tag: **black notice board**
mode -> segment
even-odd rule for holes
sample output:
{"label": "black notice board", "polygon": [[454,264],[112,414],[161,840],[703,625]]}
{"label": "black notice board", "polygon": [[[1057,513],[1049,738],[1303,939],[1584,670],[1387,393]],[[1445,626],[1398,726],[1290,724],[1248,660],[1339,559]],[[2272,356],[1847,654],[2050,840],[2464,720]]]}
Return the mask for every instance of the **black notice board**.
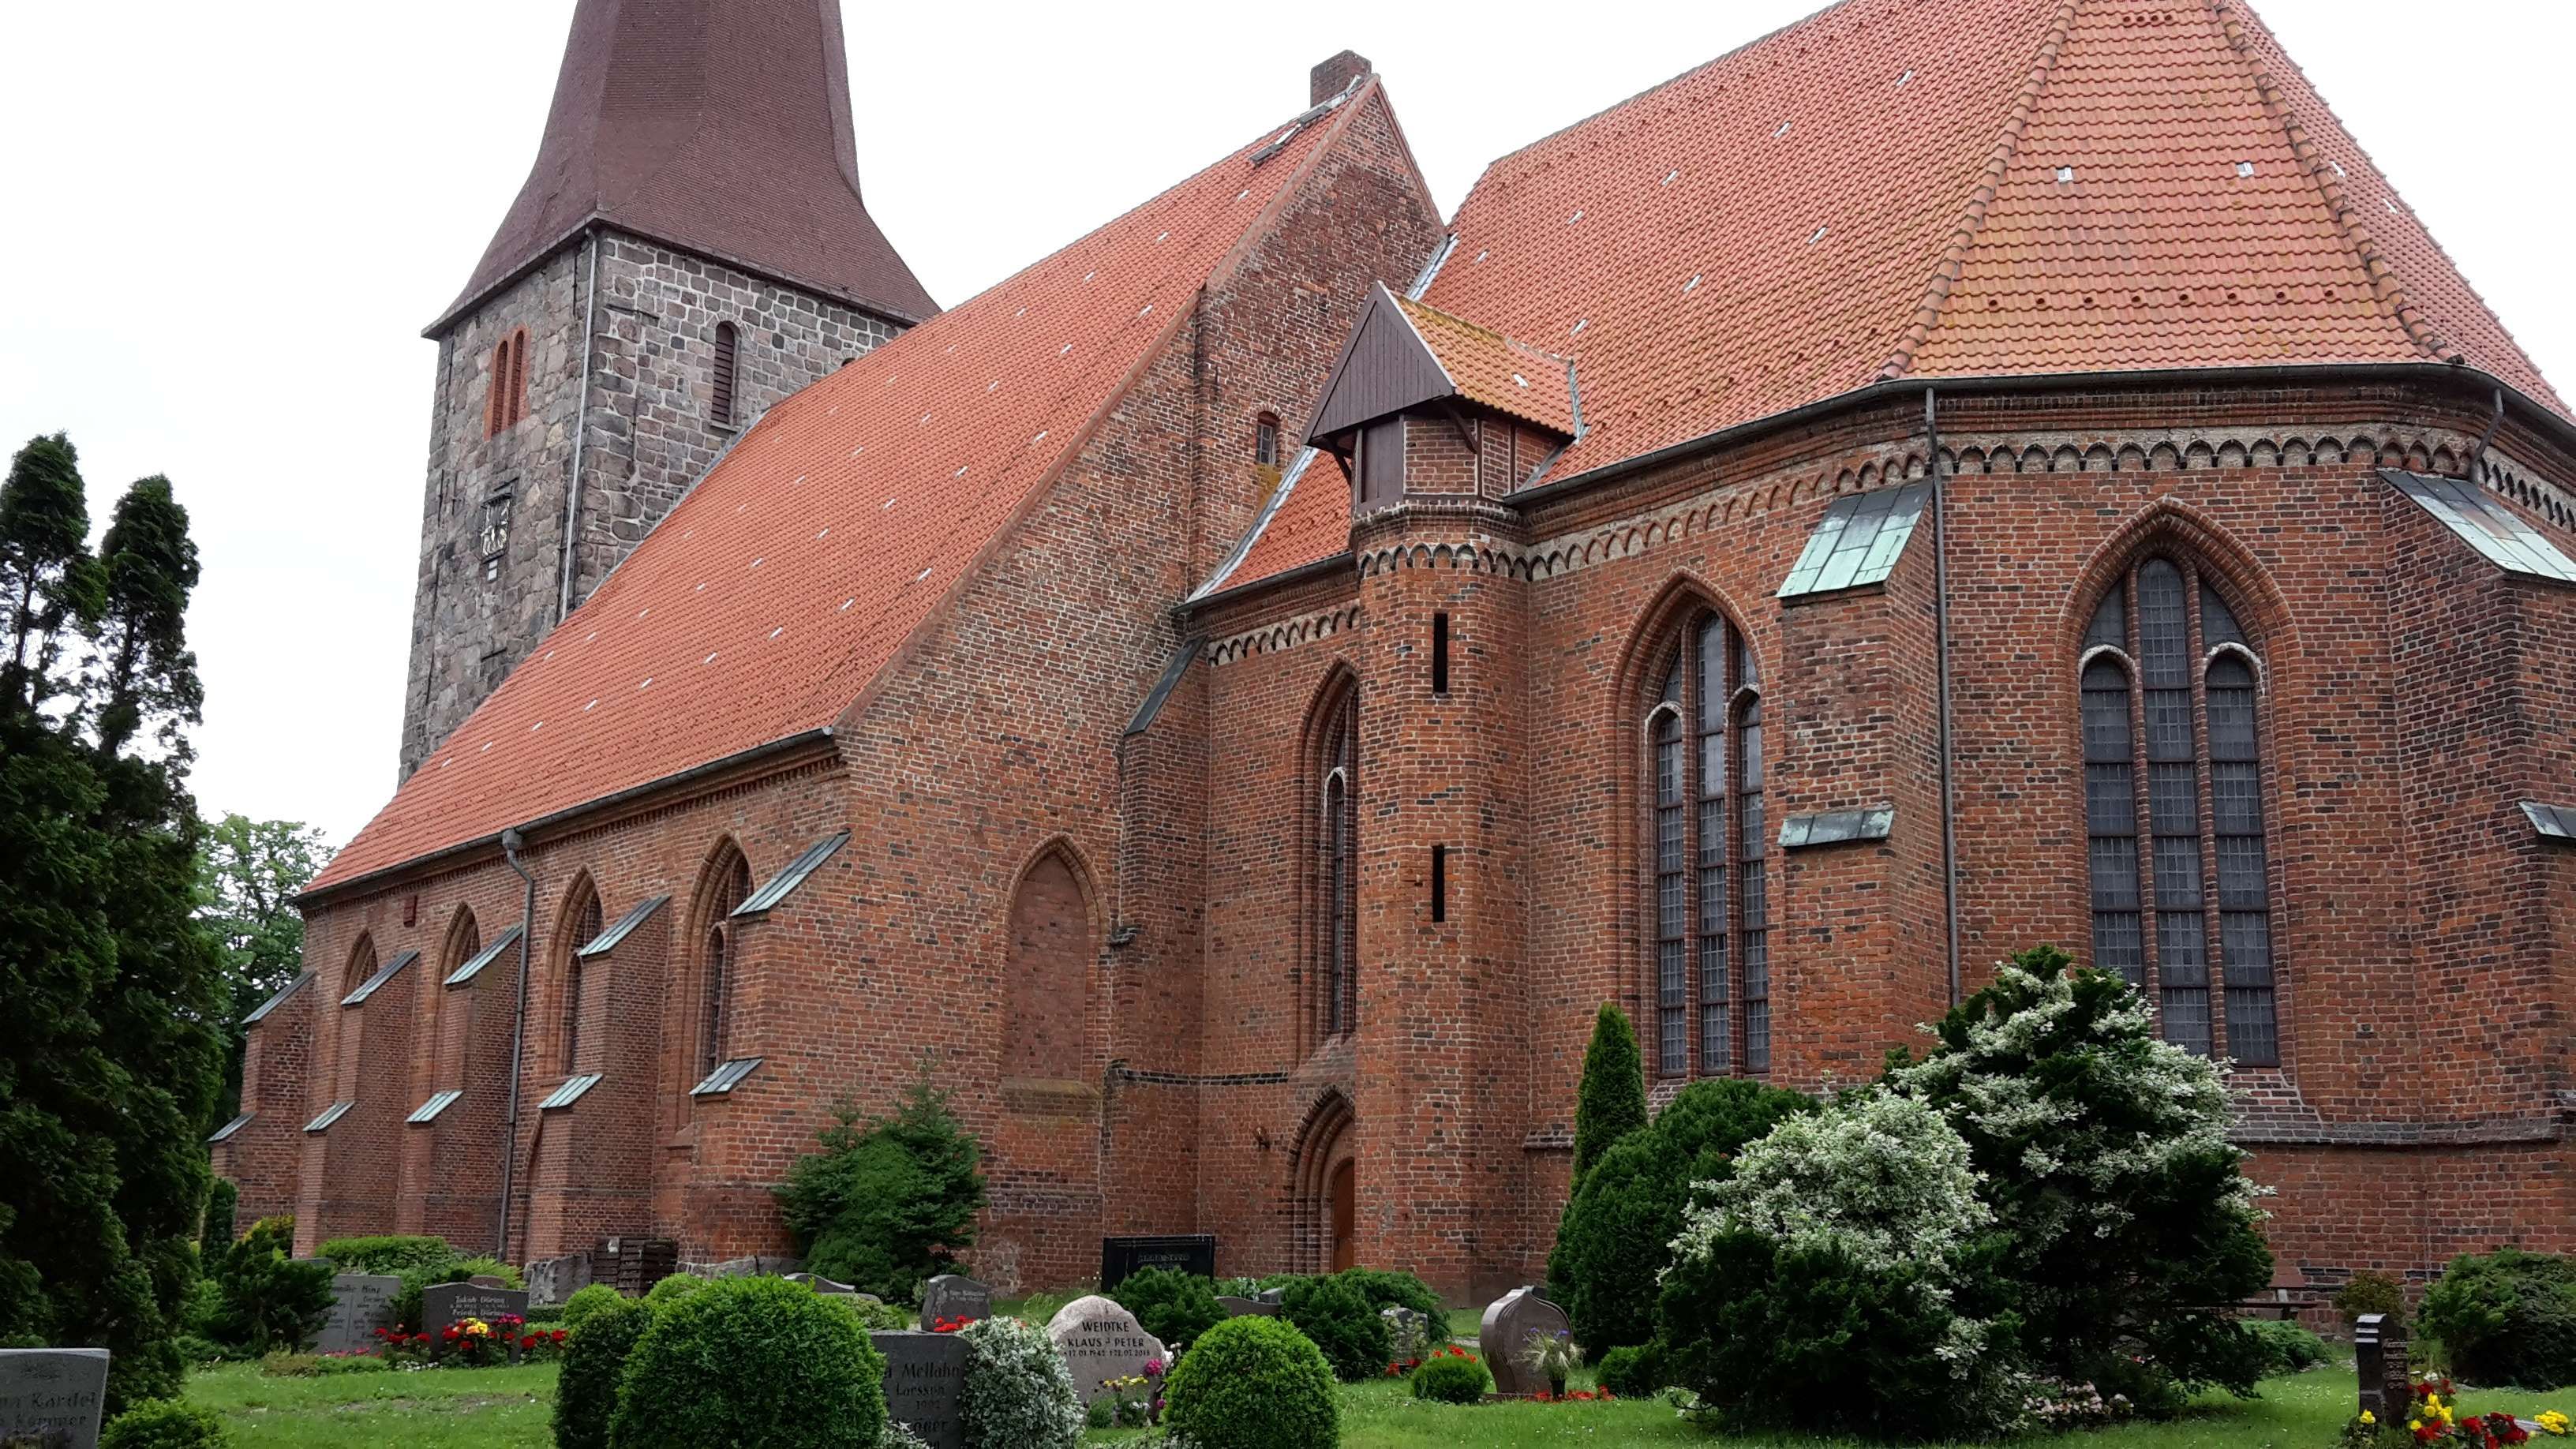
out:
{"label": "black notice board", "polygon": [[1102,1242],[1101,1293],[1110,1294],[1126,1278],[1140,1269],[1155,1267],[1174,1268],[1204,1277],[1214,1278],[1216,1238],[1213,1234],[1105,1237]]}

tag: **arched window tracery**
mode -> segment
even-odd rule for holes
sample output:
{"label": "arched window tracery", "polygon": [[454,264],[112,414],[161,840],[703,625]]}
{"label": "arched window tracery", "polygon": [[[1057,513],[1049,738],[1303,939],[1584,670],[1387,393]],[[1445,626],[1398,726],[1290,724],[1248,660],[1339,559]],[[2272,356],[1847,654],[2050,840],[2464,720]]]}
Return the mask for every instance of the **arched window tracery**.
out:
{"label": "arched window tracery", "polygon": [[1320,1035],[1328,1039],[1354,1030],[1357,1012],[1356,912],[1357,778],[1357,689],[1346,685],[1330,705],[1319,757],[1322,774],[1314,829],[1318,852],[1317,918],[1315,927]]}
{"label": "arched window tracery", "polygon": [[1650,804],[1647,850],[1652,926],[1652,967],[1656,1004],[1656,1068],[1662,1077],[1768,1072],[1771,1036],[1761,699],[1756,661],[1743,634],[1711,610],[1687,620],[1647,703],[1646,793]]}
{"label": "arched window tracery", "polygon": [[2137,985],[2155,1005],[2164,1039],[2200,1055],[2223,1054],[2244,1065],[2279,1064],[2259,711],[2260,663],[2232,608],[2192,562],[2158,554],[2141,559],[2105,594],[2086,629],[2079,672],[2094,964]]}

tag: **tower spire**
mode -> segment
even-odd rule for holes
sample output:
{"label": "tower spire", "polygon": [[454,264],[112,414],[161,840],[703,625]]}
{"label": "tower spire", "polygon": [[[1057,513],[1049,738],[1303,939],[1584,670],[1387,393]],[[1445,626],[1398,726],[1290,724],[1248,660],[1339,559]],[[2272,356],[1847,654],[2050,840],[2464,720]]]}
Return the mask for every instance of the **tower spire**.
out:
{"label": "tower spire", "polygon": [[527,179],[463,291],[427,331],[434,336],[487,295],[596,223],[726,263],[910,324],[939,310],[872,220],[860,197],[839,0],[578,0],[540,151]]}

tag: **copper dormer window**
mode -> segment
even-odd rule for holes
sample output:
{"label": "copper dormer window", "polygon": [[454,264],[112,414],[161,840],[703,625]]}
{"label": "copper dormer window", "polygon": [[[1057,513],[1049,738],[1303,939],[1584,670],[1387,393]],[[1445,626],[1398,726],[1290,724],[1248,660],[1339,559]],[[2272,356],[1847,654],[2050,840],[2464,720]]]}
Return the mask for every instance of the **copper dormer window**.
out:
{"label": "copper dormer window", "polygon": [[523,326],[501,337],[491,355],[487,378],[486,437],[493,437],[517,423],[525,416],[525,395],[528,335]]}
{"label": "copper dormer window", "polygon": [[1650,901],[1651,963],[1656,1003],[1656,1067],[1662,1077],[1764,1073],[1770,1066],[1767,887],[1761,703],[1756,662],[1742,634],[1714,612],[1701,612],[1686,625],[1648,697],[1644,794],[1650,804],[1644,853]]}
{"label": "copper dormer window", "polygon": [[734,323],[722,322],[715,328],[712,373],[711,418],[718,425],[731,425],[735,420],[737,392],[738,336]]}
{"label": "copper dormer window", "polygon": [[[2146,991],[2168,1041],[2201,1055],[2224,1055],[2246,1066],[2279,1064],[2258,702],[2262,667],[2233,610],[2191,562],[2153,556],[2138,564],[2103,598],[2086,630],[2079,667],[2094,965]],[[2220,969],[2223,1010],[2212,1013],[2212,959]]]}

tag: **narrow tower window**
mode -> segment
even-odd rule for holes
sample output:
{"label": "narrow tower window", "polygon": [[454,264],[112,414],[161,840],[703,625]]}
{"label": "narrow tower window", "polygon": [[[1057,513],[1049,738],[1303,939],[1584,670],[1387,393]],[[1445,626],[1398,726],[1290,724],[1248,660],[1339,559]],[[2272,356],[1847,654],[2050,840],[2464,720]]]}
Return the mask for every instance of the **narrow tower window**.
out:
{"label": "narrow tower window", "polygon": [[526,329],[522,327],[504,335],[496,345],[491,356],[487,382],[486,437],[495,436],[520,421],[525,415],[525,383],[528,340]]}
{"label": "narrow tower window", "polygon": [[735,421],[738,350],[737,330],[732,322],[720,322],[715,328],[712,376],[711,418],[718,425],[730,425]]}
{"label": "narrow tower window", "polygon": [[1430,873],[1430,896],[1431,918],[1434,923],[1444,923],[1447,918],[1447,847],[1441,843],[1431,846]]}
{"label": "narrow tower window", "polygon": [[1279,420],[1275,414],[1263,411],[1255,420],[1255,461],[1259,467],[1277,467],[1280,462]]}
{"label": "narrow tower window", "polygon": [[1449,689],[1450,621],[1447,612],[1434,613],[1432,622],[1431,669],[1432,691],[1438,695],[1446,695]]}

